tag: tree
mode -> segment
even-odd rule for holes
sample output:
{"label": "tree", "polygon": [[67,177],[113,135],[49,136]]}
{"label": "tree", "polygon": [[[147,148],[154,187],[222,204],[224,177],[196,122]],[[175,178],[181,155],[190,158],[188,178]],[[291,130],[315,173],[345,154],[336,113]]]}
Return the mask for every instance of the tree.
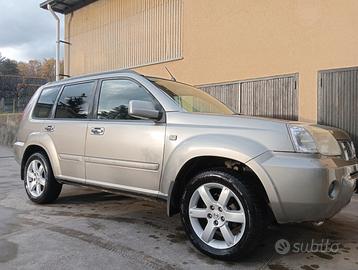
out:
{"label": "tree", "polygon": [[17,67],[17,62],[13,60],[11,60],[7,58],[2,56],[0,52],[0,75],[18,75],[19,73],[19,71]]}
{"label": "tree", "polygon": [[29,60],[27,63],[21,62],[18,64],[20,72],[20,75],[26,77],[41,77],[41,70],[42,64],[40,61],[36,60]]}
{"label": "tree", "polygon": [[[56,62],[55,59],[51,58],[46,59],[46,58],[41,61],[37,60],[31,60],[26,63],[27,62],[19,62],[18,65],[19,72],[21,76],[28,77],[34,77],[43,78],[47,80],[48,81],[54,81],[55,79],[55,66]],[[63,71],[63,61],[61,61],[60,66],[60,72],[62,75]]]}
{"label": "tree", "polygon": [[45,78],[49,81],[54,81],[55,79],[55,67],[56,63],[55,59],[51,58],[49,59],[44,59],[42,63],[41,72],[41,77]]}
{"label": "tree", "polygon": [[0,54],[0,65],[6,58],[2,56],[1,51]]}

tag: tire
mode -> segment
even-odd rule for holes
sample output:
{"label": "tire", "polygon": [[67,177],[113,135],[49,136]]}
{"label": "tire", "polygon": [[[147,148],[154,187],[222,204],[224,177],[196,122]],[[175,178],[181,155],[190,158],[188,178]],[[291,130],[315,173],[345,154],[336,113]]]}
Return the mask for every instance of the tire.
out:
{"label": "tire", "polygon": [[53,202],[57,199],[62,189],[62,184],[58,183],[55,178],[49,161],[47,157],[44,153],[39,152],[31,155],[26,162],[24,169],[24,184],[25,190],[30,200],[38,204],[44,204]]}
{"label": "tire", "polygon": [[200,173],[191,179],[186,188],[182,197],[181,206],[181,218],[186,232],[191,242],[198,250],[207,255],[216,259],[234,261],[244,258],[251,253],[262,239],[265,227],[265,207],[263,199],[258,196],[248,177],[237,175],[231,171],[223,169],[224,170],[211,170]]}

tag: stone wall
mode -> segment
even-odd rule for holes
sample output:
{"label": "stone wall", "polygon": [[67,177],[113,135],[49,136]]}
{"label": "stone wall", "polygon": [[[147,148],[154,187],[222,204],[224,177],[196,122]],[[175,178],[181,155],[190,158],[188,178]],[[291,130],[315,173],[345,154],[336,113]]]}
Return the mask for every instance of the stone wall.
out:
{"label": "stone wall", "polygon": [[21,113],[16,113],[14,114],[0,114],[0,145],[6,145],[11,146],[14,142],[15,138],[22,115]]}

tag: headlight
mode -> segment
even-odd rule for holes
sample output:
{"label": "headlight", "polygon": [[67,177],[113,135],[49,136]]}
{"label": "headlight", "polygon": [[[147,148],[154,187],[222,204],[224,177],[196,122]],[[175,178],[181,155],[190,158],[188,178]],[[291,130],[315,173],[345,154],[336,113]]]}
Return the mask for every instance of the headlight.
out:
{"label": "headlight", "polygon": [[356,151],[353,141],[350,142],[352,153],[352,157],[353,159],[356,158]]}
{"label": "headlight", "polygon": [[310,153],[320,153],[324,155],[332,156],[336,156],[341,155],[341,150],[337,141],[331,133],[327,130],[313,126],[289,125],[289,128],[294,146],[297,152]]}
{"label": "headlight", "polygon": [[289,125],[289,128],[293,142],[294,145],[297,152],[312,153],[318,153],[318,150],[315,141],[311,135],[303,126],[299,126]]}

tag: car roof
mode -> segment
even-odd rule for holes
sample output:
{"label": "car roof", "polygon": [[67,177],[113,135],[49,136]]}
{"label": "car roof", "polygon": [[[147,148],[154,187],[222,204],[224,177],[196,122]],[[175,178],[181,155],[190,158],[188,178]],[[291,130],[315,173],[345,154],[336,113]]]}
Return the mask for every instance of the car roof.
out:
{"label": "car roof", "polygon": [[132,70],[126,69],[122,69],[120,70],[116,70],[104,72],[88,74],[69,78],[53,82],[48,83],[40,88],[41,89],[49,87],[58,86],[63,87],[61,86],[67,85],[97,80],[106,79],[112,79],[115,77],[126,77],[131,78],[139,82],[144,86],[150,90],[153,95],[157,98],[166,111],[179,111],[181,110],[177,104],[165,93],[161,90],[151,84],[145,76],[139,73]]}
{"label": "car roof", "polygon": [[84,81],[93,80],[115,76],[122,75],[132,75],[143,76],[143,75],[135,71],[127,69],[121,69],[119,70],[115,70],[103,72],[93,73],[66,78],[61,80],[47,83],[45,86],[53,86],[67,84]]}

